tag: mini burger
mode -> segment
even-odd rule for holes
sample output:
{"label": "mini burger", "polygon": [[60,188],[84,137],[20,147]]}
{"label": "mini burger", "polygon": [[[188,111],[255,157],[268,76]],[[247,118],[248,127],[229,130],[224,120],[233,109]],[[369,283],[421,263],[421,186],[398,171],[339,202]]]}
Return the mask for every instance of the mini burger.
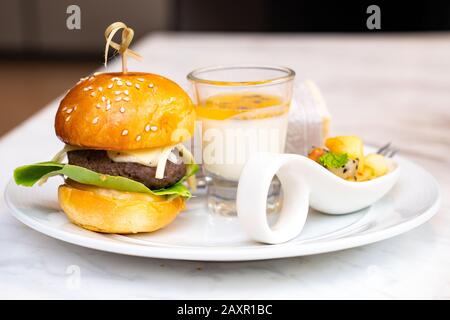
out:
{"label": "mini burger", "polygon": [[[181,143],[191,137],[194,129],[195,113],[191,99],[177,84],[162,76],[146,73],[127,72],[123,73],[102,73],[83,79],[68,92],[61,102],[55,117],[55,133],[66,146],[50,161],[19,167],[14,172],[15,183],[24,186],[34,186],[37,182],[42,183],[52,176],[63,176],[66,182],[58,188],[58,198],[62,209],[73,223],[89,230],[107,233],[132,233],[156,231],[170,223],[184,207],[184,203],[191,195],[184,182],[197,171],[192,155]],[[62,162],[67,156],[67,163]]]}

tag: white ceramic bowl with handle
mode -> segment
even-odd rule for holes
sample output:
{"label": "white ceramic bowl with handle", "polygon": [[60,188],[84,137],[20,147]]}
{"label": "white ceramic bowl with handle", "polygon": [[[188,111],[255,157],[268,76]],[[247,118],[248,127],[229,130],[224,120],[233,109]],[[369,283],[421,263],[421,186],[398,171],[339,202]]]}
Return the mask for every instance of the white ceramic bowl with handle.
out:
{"label": "white ceramic bowl with handle", "polygon": [[[309,207],[327,214],[345,214],[357,211],[371,205],[385,195],[395,184],[399,177],[399,168],[394,162],[388,174],[369,181],[359,182],[353,182],[342,179],[309,158],[300,155],[292,154],[258,153],[250,157],[243,170],[239,182],[237,196],[237,210],[239,219],[246,232],[254,239],[261,242],[273,244],[285,242],[297,236],[303,228],[307,215]],[[279,179],[283,189],[283,205],[278,220],[272,228],[268,225],[266,207],[267,196],[272,179],[276,174]]]}

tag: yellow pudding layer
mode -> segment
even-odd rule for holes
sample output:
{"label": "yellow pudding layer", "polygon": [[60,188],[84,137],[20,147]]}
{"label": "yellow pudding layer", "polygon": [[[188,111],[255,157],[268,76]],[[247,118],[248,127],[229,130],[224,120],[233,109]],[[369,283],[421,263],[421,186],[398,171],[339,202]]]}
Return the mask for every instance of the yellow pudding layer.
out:
{"label": "yellow pudding layer", "polygon": [[231,118],[241,120],[266,118],[280,115],[286,113],[288,110],[288,104],[282,100],[279,96],[255,93],[235,93],[231,94],[222,94],[211,96],[203,103],[197,106],[196,109],[197,116],[200,118],[216,120],[223,120]]}

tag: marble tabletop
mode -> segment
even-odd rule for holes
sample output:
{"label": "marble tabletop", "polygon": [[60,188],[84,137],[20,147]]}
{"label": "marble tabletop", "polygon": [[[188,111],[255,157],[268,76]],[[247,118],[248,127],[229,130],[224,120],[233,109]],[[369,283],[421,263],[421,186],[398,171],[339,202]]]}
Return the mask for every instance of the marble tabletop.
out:
{"label": "marble tabletop", "polygon": [[[441,209],[433,219],[421,227],[400,236],[371,245],[327,254],[269,261],[230,263],[192,262],[139,258],[91,250],[55,240],[32,230],[14,219],[1,198],[0,203],[0,298],[155,298],[263,299],[360,298],[450,298],[450,61],[450,33],[436,33],[401,35],[322,35],[182,34],[158,33],[143,39],[135,48],[145,58],[142,62],[130,61],[130,69],[160,73],[187,87],[185,75],[194,68],[215,64],[244,63],[285,65],[293,68],[301,79],[312,79],[319,85],[333,115],[332,132],[342,134],[359,134],[368,143],[376,144],[391,141],[400,148],[401,153],[429,170],[440,183],[443,198]],[[24,163],[46,160],[61,146],[53,131],[53,118],[58,99],[0,139],[0,189],[2,193],[14,167]],[[118,63],[112,63],[108,69],[118,70]]]}

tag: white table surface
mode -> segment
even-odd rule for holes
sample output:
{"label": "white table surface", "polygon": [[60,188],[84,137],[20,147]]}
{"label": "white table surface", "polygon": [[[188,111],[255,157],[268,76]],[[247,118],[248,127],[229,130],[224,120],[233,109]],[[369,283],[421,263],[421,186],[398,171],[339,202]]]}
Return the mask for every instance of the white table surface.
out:
{"label": "white table surface", "polygon": [[[403,235],[371,245],[322,255],[268,261],[231,263],[207,263],[150,259],[124,256],[83,248],[53,239],[32,230],[13,219],[1,198],[0,203],[0,298],[209,298],[213,299],[236,298],[294,298],[450,298],[450,159],[450,33],[416,35],[360,36],[281,35],[155,34],[146,38],[134,48],[144,56],[144,62],[130,62],[130,68],[166,75],[186,87],[185,75],[192,69],[203,66],[230,63],[258,63],[290,66],[297,71],[298,79],[314,79],[323,92],[333,116],[333,133],[358,134],[368,143],[376,144],[391,141],[401,149],[401,153],[425,167],[435,176],[441,185],[443,200],[440,212],[425,225]],[[20,164],[48,160],[61,145],[53,132],[53,119],[58,99],[0,140],[0,189],[2,193],[13,169]],[[71,268],[75,264],[81,271],[80,285],[71,285]],[[113,64],[110,69],[117,70],[119,65]]]}

